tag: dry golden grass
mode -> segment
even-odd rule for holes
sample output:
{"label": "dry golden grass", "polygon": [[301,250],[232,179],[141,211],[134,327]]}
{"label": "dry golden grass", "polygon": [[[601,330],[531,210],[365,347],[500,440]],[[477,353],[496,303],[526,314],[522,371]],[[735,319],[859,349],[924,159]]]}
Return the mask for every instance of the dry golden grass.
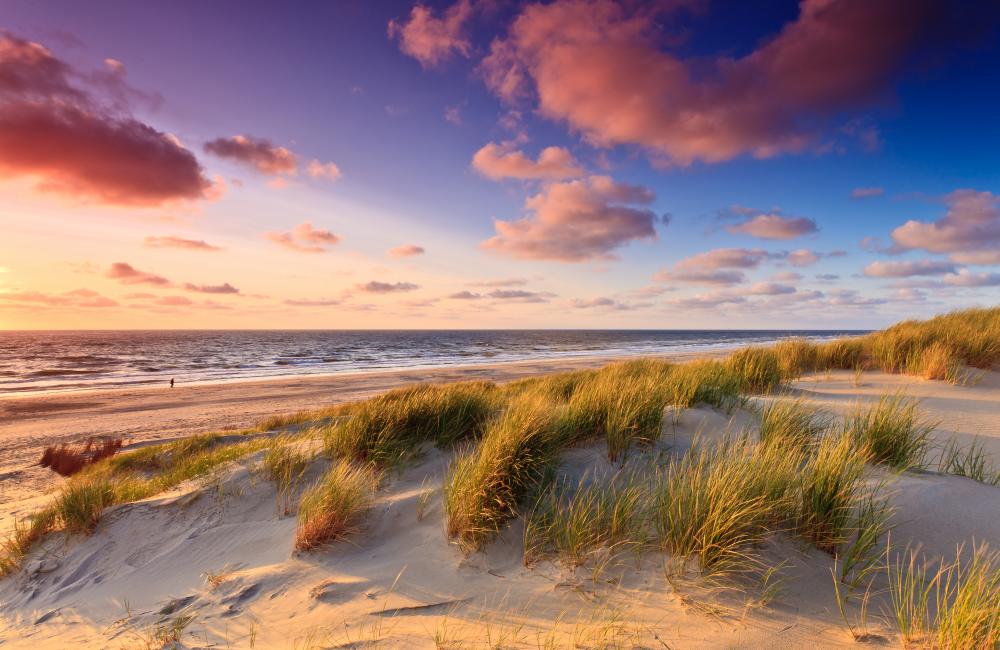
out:
{"label": "dry golden grass", "polygon": [[321,480],[303,494],[299,508],[299,518],[295,539],[295,549],[302,551],[313,550],[341,539],[357,531],[364,513],[370,506],[379,482],[378,473],[370,467],[343,460],[334,463]]}

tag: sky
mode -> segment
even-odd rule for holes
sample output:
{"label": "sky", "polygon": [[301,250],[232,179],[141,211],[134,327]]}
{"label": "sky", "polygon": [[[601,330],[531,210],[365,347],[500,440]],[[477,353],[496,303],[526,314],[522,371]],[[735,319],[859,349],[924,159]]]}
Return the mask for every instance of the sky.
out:
{"label": "sky", "polygon": [[558,328],[867,329],[964,307],[1000,304],[999,18],[995,3],[934,0],[813,0],[748,3],[731,0],[601,0],[397,2],[3,1],[0,16],[0,329],[323,328]]}

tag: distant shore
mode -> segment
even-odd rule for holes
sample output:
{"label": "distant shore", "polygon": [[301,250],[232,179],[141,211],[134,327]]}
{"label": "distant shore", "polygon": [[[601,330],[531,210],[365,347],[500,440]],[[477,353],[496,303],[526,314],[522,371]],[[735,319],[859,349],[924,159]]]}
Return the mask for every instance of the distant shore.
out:
{"label": "distant shore", "polygon": [[[264,417],[344,403],[412,382],[477,380],[506,381],[547,373],[594,367],[631,357],[655,355],[605,355],[462,365],[435,368],[304,375],[275,378],[178,383],[171,389],[167,380],[160,385],[8,396],[0,400],[0,506],[38,494],[62,480],[36,463],[45,446],[76,442],[97,435],[121,436],[131,443],[170,439],[209,431],[234,430],[251,426]],[[655,356],[681,361],[727,354],[727,349]]]}

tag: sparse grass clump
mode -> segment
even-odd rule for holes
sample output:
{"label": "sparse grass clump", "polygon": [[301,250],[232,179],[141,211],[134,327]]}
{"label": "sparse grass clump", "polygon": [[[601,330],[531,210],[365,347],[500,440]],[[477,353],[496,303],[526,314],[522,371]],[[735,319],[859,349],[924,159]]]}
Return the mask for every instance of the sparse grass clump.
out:
{"label": "sparse grass clump", "polygon": [[830,417],[810,406],[802,399],[778,399],[765,404],[761,411],[761,421],[759,429],[761,443],[778,445],[801,451],[807,450],[817,443],[830,426]]}
{"label": "sparse grass clump", "polygon": [[846,422],[846,431],[859,449],[866,449],[873,462],[886,465],[898,470],[920,469],[926,466],[926,455],[930,442],[929,435],[936,426],[917,413],[917,402],[898,394],[884,396],[875,404],[868,406],[859,405]]}
{"label": "sparse grass clump", "polygon": [[370,467],[344,460],[340,460],[333,465],[319,482],[303,494],[299,508],[299,518],[295,539],[295,548],[302,551],[311,550],[341,539],[357,531],[361,517],[370,506],[379,481],[377,473]]}
{"label": "sparse grass clump", "polygon": [[955,439],[951,439],[943,446],[938,463],[938,471],[959,476],[967,477],[980,482],[995,486],[1000,486],[1000,469],[994,464],[993,460],[985,450],[982,442],[974,439],[969,446],[962,449]]}
{"label": "sparse grass clump", "polygon": [[479,434],[490,415],[495,412],[499,403],[497,386],[488,382],[459,382],[461,383],[417,385],[395,390],[357,404],[351,410],[351,417],[328,428],[324,435],[326,452],[331,456],[347,458],[359,462],[370,462],[382,466],[394,465],[417,452],[422,444],[432,442],[441,445],[448,445]]}
{"label": "sparse grass clump", "polygon": [[654,521],[659,539],[665,550],[680,556],[697,556],[702,570],[710,573],[751,571],[757,567],[750,550],[776,528],[782,526],[791,512],[800,456],[778,446],[756,444],[748,438],[739,438],[711,447],[697,446],[680,459],[672,461],[658,482],[655,497]]}
{"label": "sparse grass clump", "polygon": [[848,540],[852,532],[852,521],[861,496],[863,475],[867,454],[863,448],[859,449],[851,438],[845,435],[828,435],[820,442],[813,455],[808,458],[801,471],[800,501],[797,527],[801,535],[813,543],[817,548],[831,553]]}
{"label": "sparse grass clump", "polygon": [[63,445],[46,447],[38,464],[48,468],[64,477],[75,474],[87,466],[114,455],[119,452],[125,442],[121,437],[102,439],[88,438],[83,446],[75,446]]}
{"label": "sparse grass clump", "polygon": [[466,551],[476,550],[495,536],[504,522],[515,516],[527,495],[538,486],[551,469],[563,441],[556,432],[552,402],[542,397],[526,395],[517,399],[506,409],[488,423],[479,444],[458,456],[452,463],[444,482],[444,500],[447,534]]}
{"label": "sparse grass clump", "polygon": [[649,445],[660,436],[663,410],[667,403],[667,393],[663,386],[669,379],[670,365],[652,360],[639,360],[612,364],[603,368],[577,384],[569,399],[558,424],[567,439],[581,439],[589,437],[602,437],[606,439],[609,458],[613,460],[622,459],[632,444]]}
{"label": "sparse grass clump", "polygon": [[817,369],[819,349],[817,345],[803,338],[789,338],[780,341],[772,347],[777,357],[782,374],[785,379],[791,379],[796,378],[807,372]]}
{"label": "sparse grass clump", "polygon": [[785,379],[777,353],[772,349],[758,346],[739,349],[728,356],[724,362],[725,368],[735,376],[740,392],[757,393],[770,393]]}
{"label": "sparse grass clump", "polygon": [[291,510],[292,500],[292,494],[298,485],[310,462],[312,455],[302,448],[302,444],[285,436],[274,439],[264,455],[261,465],[265,475],[276,484],[280,509],[285,515]]}
{"label": "sparse grass clump", "polygon": [[524,563],[529,564],[545,557],[551,552],[568,559],[571,564],[578,565],[584,562],[592,552],[604,549],[616,552],[640,549],[647,541],[647,520],[649,489],[632,474],[620,474],[603,481],[584,479],[574,486],[565,482],[554,483],[542,493],[526,521],[524,544]]}
{"label": "sparse grass clump", "polygon": [[971,557],[963,561],[963,550],[960,546],[953,562],[941,561],[935,566],[910,548],[893,562],[887,562],[892,613],[904,642],[918,641],[930,647],[975,650],[1000,647],[1000,554],[982,545],[973,549]]}

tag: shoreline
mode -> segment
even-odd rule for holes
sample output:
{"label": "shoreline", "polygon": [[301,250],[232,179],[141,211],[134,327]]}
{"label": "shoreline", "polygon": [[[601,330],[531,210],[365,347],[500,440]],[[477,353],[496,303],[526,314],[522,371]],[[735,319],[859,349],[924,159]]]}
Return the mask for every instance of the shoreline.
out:
{"label": "shoreline", "polygon": [[[678,362],[721,356],[726,350],[670,355],[649,355],[566,357],[416,369],[368,371],[232,381],[134,387],[10,396],[0,399],[0,505],[6,507],[60,485],[62,479],[36,463],[46,446],[78,442],[92,436],[105,435],[125,438],[127,444],[164,440],[213,431],[240,430],[266,417],[316,409],[367,397],[408,383],[477,380],[504,382],[542,374],[597,367],[629,358],[656,357]],[[0,530],[5,517],[22,514],[17,511],[1,513]]]}

